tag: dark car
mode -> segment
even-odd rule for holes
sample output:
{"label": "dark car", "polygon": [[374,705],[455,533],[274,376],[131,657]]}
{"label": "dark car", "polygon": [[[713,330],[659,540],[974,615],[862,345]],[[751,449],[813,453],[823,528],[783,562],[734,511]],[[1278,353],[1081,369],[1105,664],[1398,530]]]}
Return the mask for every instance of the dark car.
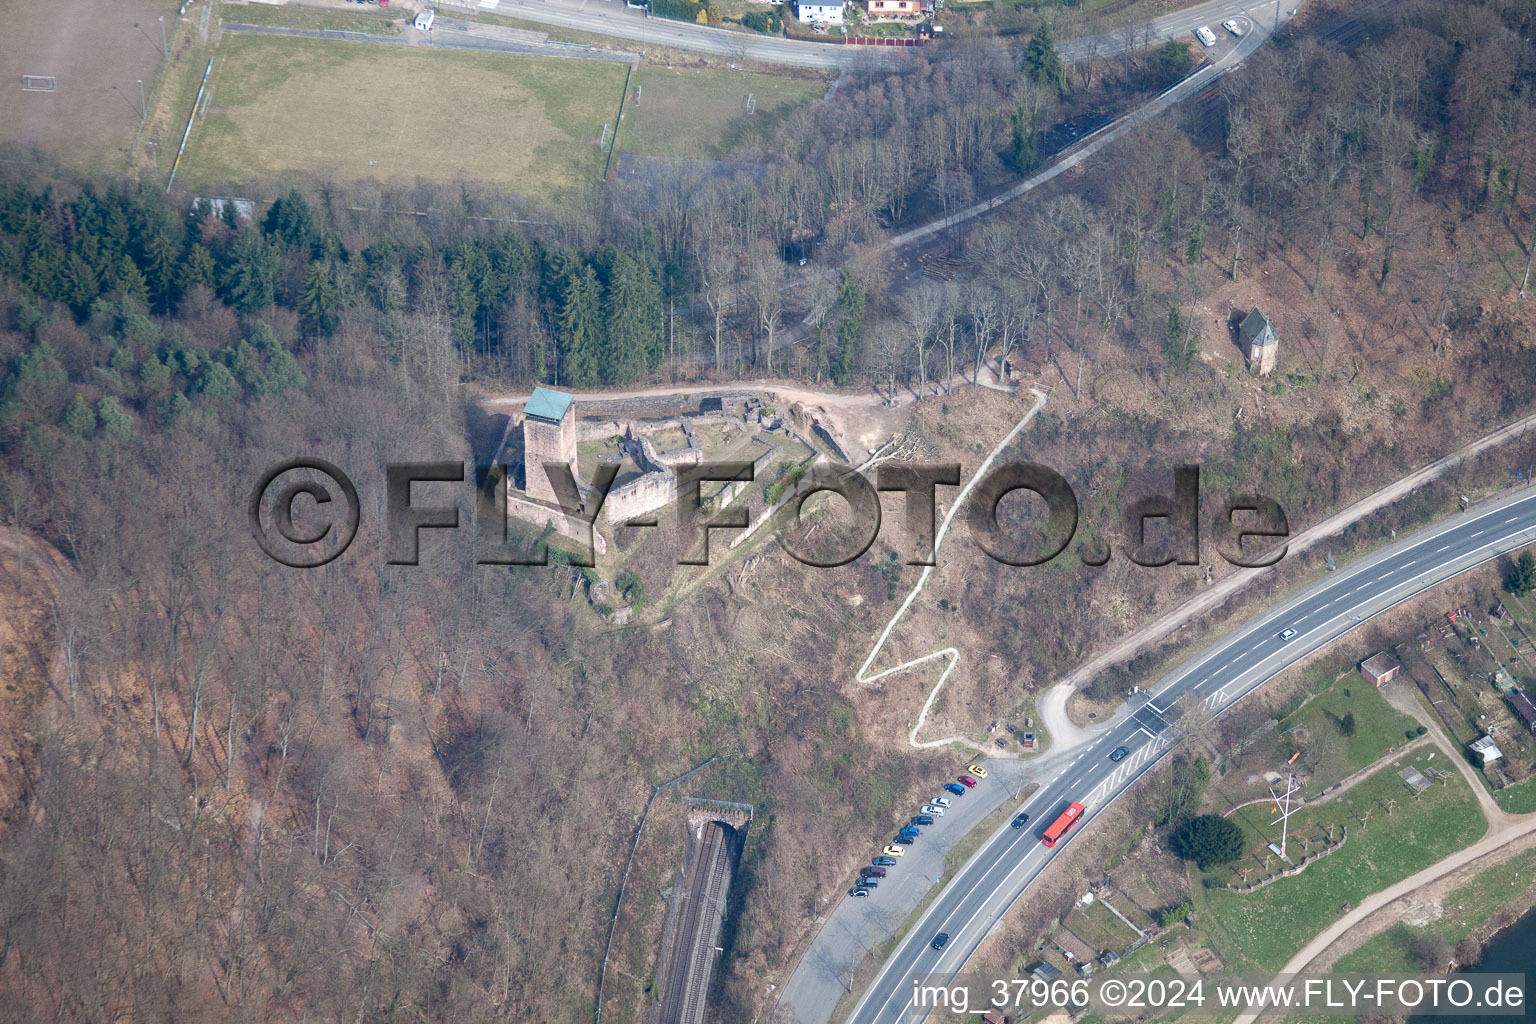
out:
{"label": "dark car", "polygon": [[934,824],[934,819],[932,815],[923,814],[911,817],[911,824],[915,826],[919,825],[924,826],[930,826]]}
{"label": "dark car", "polygon": [[913,837],[914,838],[920,835],[920,829],[910,825],[901,829],[899,834],[905,836]]}
{"label": "dark car", "polygon": [[884,868],[876,867],[865,867],[861,869],[861,877],[870,878],[882,878],[886,877],[886,872]]}
{"label": "dark car", "polygon": [[1011,825],[1013,829],[1020,829],[1029,821],[1029,814],[1021,812],[1013,818]]}
{"label": "dark car", "polygon": [[949,933],[939,932],[934,938],[930,946],[936,950],[940,950],[944,948],[949,940]]}
{"label": "dark car", "polygon": [[913,836],[897,834],[892,841],[897,845],[914,845],[915,839]]}
{"label": "dark car", "polygon": [[1126,757],[1129,753],[1129,749],[1125,745],[1115,749],[1109,756],[1109,760],[1117,762]]}
{"label": "dark car", "polygon": [[856,886],[867,889],[873,889],[878,888],[879,880],[875,878],[866,877],[857,879]]}
{"label": "dark car", "polygon": [[883,868],[893,867],[897,864],[896,858],[884,855],[877,856],[872,859],[872,865]]}
{"label": "dark car", "polygon": [[964,787],[956,783],[947,783],[944,787],[945,790],[956,796],[964,796],[966,791]]}

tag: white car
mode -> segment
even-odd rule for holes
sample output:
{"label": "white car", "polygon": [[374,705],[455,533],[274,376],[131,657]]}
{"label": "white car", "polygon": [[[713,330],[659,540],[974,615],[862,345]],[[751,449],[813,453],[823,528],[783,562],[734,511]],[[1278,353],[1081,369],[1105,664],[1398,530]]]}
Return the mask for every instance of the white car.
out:
{"label": "white car", "polygon": [[1222,27],[1228,32],[1235,37],[1241,37],[1246,32],[1242,24],[1235,19],[1230,19],[1222,23]]}
{"label": "white car", "polygon": [[1195,35],[1202,45],[1207,48],[1215,45],[1217,40],[1215,35],[1208,26],[1201,26],[1195,30]]}
{"label": "white car", "polygon": [[936,804],[930,804],[922,806],[921,813],[937,817],[945,815],[945,808]]}
{"label": "white car", "polygon": [[1297,635],[1297,631],[1293,628],[1287,628],[1277,635],[1277,638],[1282,641],[1288,641]]}
{"label": "white car", "polygon": [[952,803],[951,799],[947,797],[939,797],[932,800],[933,805],[938,807],[945,808],[950,807]]}

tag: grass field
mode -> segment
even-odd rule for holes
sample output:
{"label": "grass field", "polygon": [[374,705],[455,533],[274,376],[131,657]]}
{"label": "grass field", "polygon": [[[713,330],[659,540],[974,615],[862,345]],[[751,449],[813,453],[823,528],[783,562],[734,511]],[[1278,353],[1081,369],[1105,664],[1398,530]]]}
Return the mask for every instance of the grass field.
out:
{"label": "grass field", "polygon": [[266,26],[278,26],[312,30],[336,30],[358,32],[377,35],[399,35],[401,22],[411,16],[403,9],[385,8],[366,6],[345,10],[320,9],[289,4],[279,6],[251,3],[240,5],[225,5],[222,9],[222,20],[227,23]]}
{"label": "grass field", "polygon": [[594,144],[617,113],[627,67],[617,63],[460,51],[410,49],[356,42],[230,34],[217,52],[205,119],[195,127],[182,169],[188,187],[237,182],[291,170],[333,175],[338,179],[486,181],[532,196],[550,198],[575,185],[597,181],[606,155]]}
{"label": "grass field", "polygon": [[[820,100],[828,85],[821,77],[796,77],[694,68],[668,68],[648,66],[636,74],[619,141],[620,150],[643,155],[716,159],[725,156],[734,145],[764,136],[775,120],[793,109]],[[756,113],[745,115],[745,105],[749,93],[754,98]],[[637,86],[641,92],[639,102],[633,101]]]}
{"label": "grass field", "polygon": [[[1354,770],[1366,766],[1395,747],[1408,743],[1407,732],[1417,726],[1417,722],[1393,709],[1375,688],[1355,671],[1334,683],[1281,723],[1279,743],[1290,745],[1284,756],[1299,749],[1302,755],[1299,762],[1308,768],[1314,778],[1308,792],[1333,783]],[[1355,735],[1347,738],[1341,728],[1346,714],[1354,715]]]}
{"label": "grass field", "polygon": [[1536,777],[1498,791],[1494,795],[1494,799],[1502,809],[1509,813],[1522,814],[1536,812]]}
{"label": "grass field", "polygon": [[[34,0],[0,0],[0,14],[6,29],[0,36],[0,141],[36,145],[85,170],[121,172],[141,117],[141,80],[146,94],[152,92],[162,60],[161,16],[168,36],[175,23],[178,4],[172,0],[65,0],[45,3]],[[20,88],[22,75],[54,76],[56,92],[29,92]]]}
{"label": "grass field", "polygon": [[[1292,822],[1292,836],[1309,837],[1331,824],[1347,826],[1349,834],[1345,846],[1301,873],[1249,894],[1193,886],[1200,926],[1209,929],[1210,945],[1233,969],[1277,969],[1311,937],[1338,918],[1341,908],[1430,865],[1481,837],[1488,827],[1464,781],[1458,774],[1445,785],[1437,782],[1416,800],[1397,774],[1398,766],[1391,764],[1332,801],[1303,810]],[[1435,765],[1426,750],[1410,760],[1422,770]],[[1397,801],[1390,818],[1385,807],[1388,800]],[[1360,819],[1371,808],[1369,825],[1362,827]],[[1444,757],[1435,758],[1444,768]]]}

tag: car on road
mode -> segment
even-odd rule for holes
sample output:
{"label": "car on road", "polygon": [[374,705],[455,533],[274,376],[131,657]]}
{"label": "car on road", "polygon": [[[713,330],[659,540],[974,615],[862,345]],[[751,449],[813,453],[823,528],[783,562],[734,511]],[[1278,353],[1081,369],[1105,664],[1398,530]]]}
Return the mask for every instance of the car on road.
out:
{"label": "car on road", "polygon": [[974,788],[977,784],[977,779],[968,775],[963,775],[958,778],[958,781],[967,788]]}
{"label": "car on road", "polygon": [[939,797],[933,800],[933,805],[938,807],[945,808],[952,806],[952,801],[945,797]]}
{"label": "car on road", "polygon": [[909,825],[901,829],[899,835],[915,838],[921,834],[919,829],[914,826]]}
{"label": "car on road", "polygon": [[893,838],[893,843],[902,846],[914,845],[916,836],[904,835],[899,834]]}
{"label": "car on road", "polygon": [[1029,814],[1021,812],[1012,819],[1011,827],[1015,829],[1020,829],[1029,821]]}
{"label": "car on road", "polygon": [[1117,762],[1129,755],[1129,749],[1125,746],[1119,746],[1109,756],[1109,760]]}
{"label": "car on road", "polygon": [[928,804],[923,806],[921,810],[923,815],[942,816],[945,814],[945,807],[935,804]]}
{"label": "car on road", "polygon": [[1223,30],[1224,29],[1235,37],[1240,37],[1244,35],[1246,30],[1238,20],[1234,19],[1230,19],[1222,23]]}
{"label": "car on road", "polygon": [[[902,846],[894,844],[888,844],[882,851],[886,859],[904,856],[906,851]],[[891,864],[896,863],[892,859]]]}
{"label": "car on road", "polygon": [[894,867],[897,863],[895,857],[888,855],[881,855],[872,859],[872,864],[879,868],[883,868]]}
{"label": "car on road", "polygon": [[965,793],[965,788],[957,783],[948,783],[943,787],[948,792],[957,796],[963,796]]}
{"label": "car on road", "polygon": [[848,896],[855,898],[868,898],[870,894],[868,890],[863,888],[853,887],[848,892]]}
{"label": "car on road", "polygon": [[983,768],[976,764],[967,765],[967,771],[972,775],[979,779],[984,779],[988,777],[987,771]]}
{"label": "car on road", "polygon": [[876,867],[865,867],[861,869],[861,877],[868,878],[882,878],[886,877],[886,872],[884,868]]}
{"label": "car on road", "polygon": [[1216,45],[1217,39],[1215,35],[1208,26],[1201,26],[1195,30],[1195,34],[1200,43],[1207,48]]}
{"label": "car on road", "polygon": [[918,826],[930,826],[934,824],[934,817],[928,814],[922,814],[911,817],[910,821],[911,825]]}
{"label": "car on road", "polygon": [[1297,635],[1297,631],[1293,628],[1286,628],[1276,636],[1282,641],[1288,641]]}
{"label": "car on road", "polygon": [[939,932],[932,941],[931,947],[936,950],[940,950],[944,948],[949,940],[949,934],[945,932]]}

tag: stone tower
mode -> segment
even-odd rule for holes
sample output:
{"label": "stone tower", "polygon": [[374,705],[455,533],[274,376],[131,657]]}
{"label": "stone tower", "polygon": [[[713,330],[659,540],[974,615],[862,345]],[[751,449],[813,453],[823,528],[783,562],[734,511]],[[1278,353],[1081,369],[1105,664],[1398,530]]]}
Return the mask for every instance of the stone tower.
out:
{"label": "stone tower", "polygon": [[577,463],[576,431],[574,421],[574,398],[572,394],[537,387],[525,405],[523,425],[525,490],[530,497],[558,504],[558,498],[544,467],[548,463],[568,464],[574,476]]}
{"label": "stone tower", "polygon": [[1275,367],[1278,348],[1278,338],[1271,321],[1255,306],[1241,324],[1239,330],[1240,346],[1248,362],[1250,372],[1262,376],[1268,375]]}

